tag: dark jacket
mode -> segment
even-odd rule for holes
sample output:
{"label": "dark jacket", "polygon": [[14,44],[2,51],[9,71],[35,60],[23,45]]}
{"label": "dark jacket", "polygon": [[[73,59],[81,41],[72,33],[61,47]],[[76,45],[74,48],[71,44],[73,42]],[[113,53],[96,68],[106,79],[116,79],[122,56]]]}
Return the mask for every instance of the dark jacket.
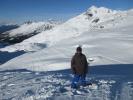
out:
{"label": "dark jacket", "polygon": [[74,74],[80,74],[78,75],[86,74],[88,71],[88,65],[87,60],[85,55],[81,53],[74,53],[76,54],[72,57],[71,64],[71,68]]}

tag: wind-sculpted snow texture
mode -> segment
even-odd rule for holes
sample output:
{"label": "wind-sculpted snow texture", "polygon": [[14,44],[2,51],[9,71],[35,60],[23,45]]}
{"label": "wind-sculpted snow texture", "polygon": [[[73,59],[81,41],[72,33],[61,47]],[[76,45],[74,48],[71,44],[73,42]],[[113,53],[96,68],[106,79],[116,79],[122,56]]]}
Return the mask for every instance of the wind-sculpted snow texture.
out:
{"label": "wind-sculpted snow texture", "polygon": [[107,65],[105,66],[95,66],[91,67],[88,75],[87,76],[87,80],[91,82],[92,82],[93,86],[81,87],[76,90],[70,88],[71,80],[73,76],[70,70],[66,70],[50,72],[35,72],[24,70],[16,70],[0,72],[0,98],[4,100],[6,99],[15,100],[132,100],[133,98],[133,78],[132,80],[133,75],[132,71],[133,69],[132,65]]}

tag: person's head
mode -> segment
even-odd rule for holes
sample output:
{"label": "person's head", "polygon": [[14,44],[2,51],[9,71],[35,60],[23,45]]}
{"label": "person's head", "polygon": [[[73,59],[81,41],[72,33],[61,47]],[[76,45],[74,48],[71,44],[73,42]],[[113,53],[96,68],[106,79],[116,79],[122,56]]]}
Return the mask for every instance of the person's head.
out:
{"label": "person's head", "polygon": [[76,52],[78,53],[82,53],[82,49],[79,45],[79,47],[77,47]]}

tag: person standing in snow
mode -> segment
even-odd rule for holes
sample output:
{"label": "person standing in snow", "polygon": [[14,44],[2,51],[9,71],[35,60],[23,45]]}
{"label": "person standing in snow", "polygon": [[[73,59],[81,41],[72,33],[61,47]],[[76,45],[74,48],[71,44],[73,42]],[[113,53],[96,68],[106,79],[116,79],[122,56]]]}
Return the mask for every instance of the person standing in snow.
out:
{"label": "person standing in snow", "polygon": [[86,75],[88,72],[88,63],[86,57],[82,52],[82,48],[80,46],[78,47],[77,47],[75,55],[72,57],[71,64],[71,69],[74,75],[74,77],[72,81],[71,88],[77,88],[77,84],[79,81],[81,85],[86,85],[86,79],[85,81]]}

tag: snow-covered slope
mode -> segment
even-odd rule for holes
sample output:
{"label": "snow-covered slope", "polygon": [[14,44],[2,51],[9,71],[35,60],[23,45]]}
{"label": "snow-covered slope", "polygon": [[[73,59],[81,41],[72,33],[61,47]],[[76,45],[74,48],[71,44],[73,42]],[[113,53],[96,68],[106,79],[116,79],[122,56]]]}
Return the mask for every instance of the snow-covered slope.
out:
{"label": "snow-covered slope", "polygon": [[[119,27],[125,26],[125,24],[128,25],[132,24],[132,21],[127,21],[127,19],[131,19],[132,17],[133,16],[129,14],[133,11],[117,11],[105,8],[104,7],[98,8],[94,6],[93,6],[90,8],[85,12],[80,15],[69,20],[63,24],[58,26],[58,27],[51,29],[53,30],[48,31],[44,31],[37,35],[24,41],[21,43],[2,49],[4,51],[12,51],[21,50],[36,51],[36,49],[40,48],[40,45],[39,46],[35,44],[47,44],[45,45],[49,46],[53,45],[60,41],[64,39],[67,39],[71,37],[75,37],[80,35],[85,32],[88,31],[88,32],[92,30],[103,29],[107,29]],[[33,29],[31,30],[34,31]],[[34,28],[36,27],[32,27]],[[41,48],[43,48],[42,46]]]}
{"label": "snow-covered slope", "polygon": [[18,27],[16,27],[16,28],[9,31],[7,31],[1,34],[0,41],[1,42],[5,42],[15,44],[15,43],[19,43],[26,39],[31,37],[43,31],[49,30],[56,26],[58,24],[60,23],[58,23],[53,21],[41,22],[28,22],[30,21],[26,22]]}
{"label": "snow-covered slope", "polygon": [[[126,13],[127,12],[123,13],[119,11],[113,11],[109,9],[103,7],[99,8],[93,6],[90,8],[85,12],[80,15],[69,20],[63,24],[49,31],[44,31],[37,35],[24,41],[21,43],[2,49],[4,51],[11,51],[22,50],[26,50],[33,51],[37,49],[38,45],[35,45],[39,43],[40,44],[53,45],[57,42],[61,40],[66,39],[71,37],[75,37],[78,36],[83,33],[87,31],[93,30],[96,29],[110,28],[116,26],[114,27],[118,26],[123,25],[122,22],[123,24],[122,18],[125,19],[127,18]],[[34,25],[35,27],[31,27],[34,23],[27,27],[27,25],[23,25],[20,29],[16,30],[15,30],[10,34],[17,34],[15,33],[19,31],[17,30],[21,30],[20,32],[23,30],[25,34],[29,33],[29,29],[30,31],[34,31],[35,30],[36,26],[43,24],[44,23],[39,23],[36,25]],[[24,29],[28,29],[28,33],[27,30]]]}
{"label": "snow-covered slope", "polygon": [[11,36],[22,35],[26,35],[31,33],[35,33],[33,32],[37,31],[35,32],[39,31],[38,32],[44,31],[48,29],[51,29],[54,25],[55,27],[55,23],[43,22],[33,22],[29,23],[26,23],[22,25],[18,28],[10,31],[9,34]]}
{"label": "snow-covered slope", "polygon": [[75,51],[75,47],[78,45],[82,45],[83,47],[83,51],[86,55],[88,59],[90,58],[95,60],[90,64],[92,65],[115,64],[128,64],[133,63],[132,58],[133,60],[133,52],[132,54],[133,46],[132,47],[133,39],[133,33],[132,35],[133,28],[132,30],[133,24],[132,20],[133,18],[133,10],[123,11],[113,11],[109,9],[103,7],[99,8],[97,8],[93,6],[86,11],[88,12],[83,13],[80,15],[69,20],[63,24],[56,27],[51,30],[43,32],[26,40],[19,44],[18,44],[2,49],[3,50],[13,51],[18,50],[25,50],[38,51],[36,52],[30,52],[23,55],[15,58],[6,63],[1,66],[1,70],[8,69],[25,69],[41,71],[46,71],[57,70],[66,69],[70,68],[70,62],[71,58]]}

